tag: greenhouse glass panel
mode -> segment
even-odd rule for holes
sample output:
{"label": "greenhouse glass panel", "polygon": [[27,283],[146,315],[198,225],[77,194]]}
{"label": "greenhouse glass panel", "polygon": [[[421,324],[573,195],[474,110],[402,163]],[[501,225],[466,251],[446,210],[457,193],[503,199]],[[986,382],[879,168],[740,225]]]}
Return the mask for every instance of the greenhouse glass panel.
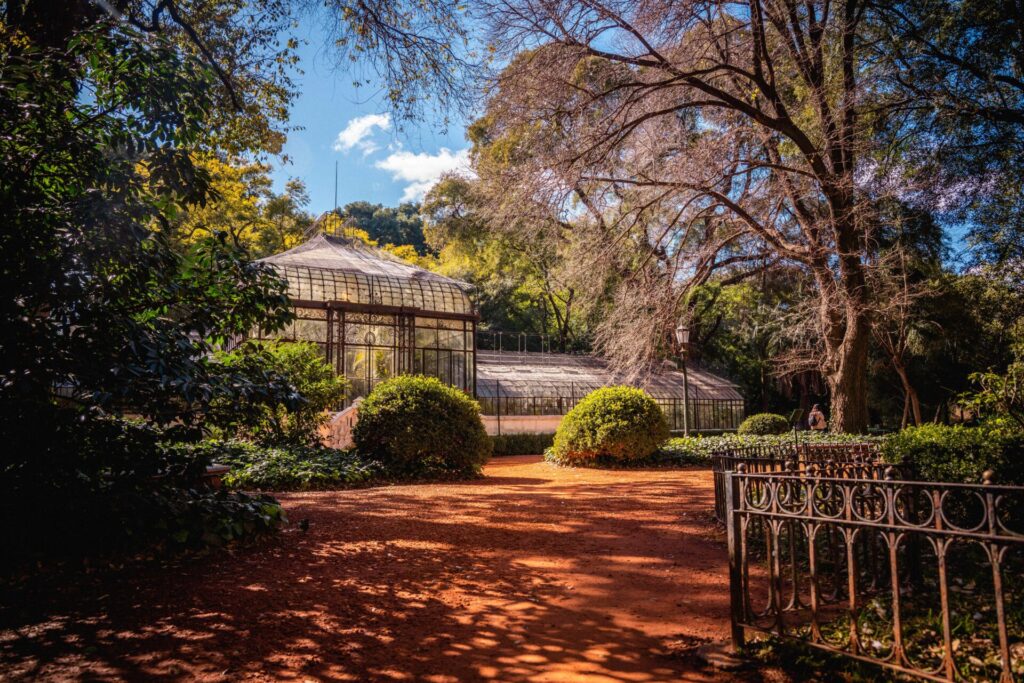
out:
{"label": "greenhouse glass panel", "polygon": [[296,340],[326,343],[327,339],[327,324],[326,320],[311,320],[300,318],[295,321],[294,326],[294,337]]}

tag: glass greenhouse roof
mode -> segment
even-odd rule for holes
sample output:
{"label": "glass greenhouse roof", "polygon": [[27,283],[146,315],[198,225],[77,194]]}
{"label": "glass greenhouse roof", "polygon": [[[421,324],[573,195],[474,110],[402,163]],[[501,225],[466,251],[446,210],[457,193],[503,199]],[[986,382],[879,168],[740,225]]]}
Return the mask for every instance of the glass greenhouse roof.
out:
{"label": "glass greenhouse roof", "polygon": [[[549,353],[491,352],[477,350],[477,394],[479,398],[557,397],[582,396],[597,388],[624,383],[637,384],[656,399],[682,399],[684,395],[683,372],[673,369],[666,369],[655,374],[641,384],[625,382],[611,371],[604,360],[593,356]],[[699,367],[687,365],[687,375],[690,399],[743,401],[736,385]]]}
{"label": "glass greenhouse roof", "polygon": [[289,282],[289,294],[293,300],[313,302],[344,302],[358,304],[412,308],[430,312],[471,315],[475,312],[468,295],[470,285],[420,268],[384,251],[348,237],[320,234],[287,251],[263,259]]}

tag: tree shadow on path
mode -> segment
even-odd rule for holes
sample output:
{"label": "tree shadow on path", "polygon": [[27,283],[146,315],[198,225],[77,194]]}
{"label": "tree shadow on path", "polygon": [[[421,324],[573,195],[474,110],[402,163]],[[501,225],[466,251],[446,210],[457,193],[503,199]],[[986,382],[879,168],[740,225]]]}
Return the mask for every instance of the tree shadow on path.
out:
{"label": "tree shadow on path", "polygon": [[488,478],[469,482],[281,495],[292,521],[309,519],[309,532],[290,529],[273,543],[167,569],[152,567],[128,575],[106,574],[59,587],[40,585],[11,597],[0,611],[0,677],[109,680],[201,679],[597,681],[735,680],[702,668],[691,651],[703,642],[724,640],[728,632],[728,577],[724,540],[709,518],[713,495],[708,471],[610,472],[560,469],[529,458],[509,458],[488,467]]}

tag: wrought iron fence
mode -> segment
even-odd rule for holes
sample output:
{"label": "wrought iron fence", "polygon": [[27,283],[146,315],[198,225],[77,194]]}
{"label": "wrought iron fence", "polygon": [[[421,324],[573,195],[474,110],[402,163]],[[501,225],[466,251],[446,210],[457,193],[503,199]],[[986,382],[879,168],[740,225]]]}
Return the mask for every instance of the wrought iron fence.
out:
{"label": "wrought iron fence", "polygon": [[[715,515],[717,520],[724,523],[726,519],[726,473],[735,470],[739,464],[743,464],[749,473],[788,472],[801,471],[813,464],[823,467],[828,475],[845,478],[881,478],[887,466],[881,462],[877,444],[871,443],[794,443],[778,445],[760,445],[744,447],[730,447],[712,454],[712,465],[715,493]],[[910,468],[899,468],[905,478],[912,478]]]}
{"label": "wrought iron fence", "polygon": [[[742,647],[747,630],[803,641],[816,648],[870,662],[931,681],[985,680],[1014,681],[1024,676],[1024,487],[998,486],[989,480],[977,485],[898,480],[892,468],[879,477],[834,476],[836,466],[846,475],[865,463],[790,465],[790,471],[750,472],[742,461],[724,475],[729,549],[733,643]],[[866,466],[872,474],[877,473],[877,462]]]}

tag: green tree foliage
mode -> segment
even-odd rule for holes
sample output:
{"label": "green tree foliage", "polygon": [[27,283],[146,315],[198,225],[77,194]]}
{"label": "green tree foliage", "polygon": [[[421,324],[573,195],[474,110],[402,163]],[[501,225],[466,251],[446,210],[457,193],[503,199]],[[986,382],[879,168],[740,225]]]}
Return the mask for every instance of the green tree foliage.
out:
{"label": "green tree foliage", "polygon": [[[179,251],[163,231],[185,207],[202,205],[210,196],[210,177],[194,160],[206,144],[216,76],[177,47],[173,40],[140,33],[105,13],[80,15],[76,4],[69,12],[79,23],[58,36],[23,17],[0,28],[0,113],[5,133],[0,142],[0,352],[6,362],[0,372],[0,429],[6,444],[2,457],[3,515],[27,520],[24,529],[48,529],[39,542],[60,548],[67,516],[89,509],[97,528],[68,547],[79,548],[97,533],[113,533],[127,516],[138,519],[138,507],[207,505],[181,496],[185,479],[169,476],[176,463],[158,442],[199,436],[212,405],[224,401],[295,402],[294,388],[263,372],[236,373],[212,360],[214,348],[257,325],[276,330],[291,318],[285,283],[221,235],[206,237]],[[124,414],[143,421],[144,439],[113,440],[100,436]],[[232,501],[212,502],[208,513],[231,515]]]}
{"label": "green tree foliage", "polygon": [[556,433],[551,455],[556,461],[569,464],[610,460],[626,462],[646,459],[653,455],[669,436],[669,429],[663,412],[654,400],[642,390],[630,387],[618,386],[595,390],[582,399],[563,419]]}
{"label": "green tree foliage", "polygon": [[689,302],[692,313],[691,345],[697,360],[741,385],[742,392],[752,410],[783,410],[785,406],[792,407],[790,398],[783,393],[783,383],[777,375],[775,361],[785,347],[784,331],[786,310],[801,298],[800,284],[791,271],[777,268],[763,273],[760,277],[736,284],[724,284],[720,281],[713,281],[695,290]]}
{"label": "green tree foliage", "polygon": [[988,372],[971,374],[971,378],[979,387],[977,391],[968,395],[963,403],[981,414],[994,415],[1011,419],[1018,430],[1024,429],[1024,361],[1018,360],[1011,364],[1005,373]]}
{"label": "green tree foliage", "polygon": [[962,404],[984,418],[995,418],[1005,420],[1011,429],[1024,430],[1024,315],[1015,322],[1010,331],[1013,336],[1011,347],[1015,357],[1007,366],[1005,372],[990,369],[986,371],[973,373],[970,378],[975,385],[975,390],[965,393],[961,398]]}
{"label": "green tree foliage", "polygon": [[415,376],[398,376],[379,383],[359,406],[359,419],[353,433],[356,448],[362,457],[379,461],[387,474],[401,477],[446,474],[465,476],[477,474],[492,453],[492,445],[480,419],[478,404],[461,391],[431,377]]}
{"label": "green tree foliage", "polygon": [[[166,44],[153,45],[115,27],[105,26],[77,33],[62,52],[40,50],[13,35],[5,42],[0,110],[9,128],[3,144],[3,214],[2,329],[1,345],[6,361],[0,399],[11,408],[50,405],[52,389],[59,386],[81,404],[116,411],[127,409],[162,423],[192,424],[225,384],[218,382],[207,354],[213,345],[261,324],[274,329],[290,318],[284,283],[263,267],[247,262],[244,253],[221,238],[205,238],[184,252],[175,251],[161,233],[148,229],[172,218],[183,206],[206,202],[210,177],[193,163],[192,150],[201,144],[206,113],[212,105],[208,95],[210,75]],[[75,96],[83,88],[93,93],[89,100]]]}
{"label": "green tree foliage", "polygon": [[478,193],[483,189],[477,181],[450,175],[437,183],[427,195],[422,207],[427,242],[438,254],[438,272],[474,284],[474,295],[482,318],[484,331],[488,328],[505,332],[546,335],[552,339],[554,348],[562,350],[578,350],[587,346],[586,331],[575,308],[576,293],[560,276],[563,258],[557,247],[548,240],[531,239],[529,235],[516,236],[512,231],[493,229]]}
{"label": "green tree foliage", "polygon": [[313,218],[305,209],[309,199],[304,182],[298,179],[291,179],[286,183],[284,193],[273,192],[269,166],[261,162],[225,161],[208,155],[197,158],[197,165],[208,173],[210,178],[210,197],[205,204],[185,207],[178,215],[168,232],[174,240],[187,244],[220,232],[225,233],[233,244],[244,249],[253,257],[263,257],[289,249],[299,244],[312,226]]}
{"label": "green tree foliage", "polygon": [[976,261],[1007,266],[1020,277],[1020,265],[1024,259],[1024,204],[1022,188],[1024,149],[1024,83],[1020,76],[1024,68],[1024,18],[1013,3],[995,3],[984,0],[905,0],[876,4],[869,15],[877,40],[873,47],[879,58],[878,66],[892,68],[892,84],[903,98],[891,123],[902,127],[907,147],[918,142],[918,148],[901,156],[906,169],[914,171],[916,181],[928,180],[921,203],[940,208],[955,220],[965,221]]}
{"label": "green tree foliage", "polygon": [[213,422],[230,433],[240,433],[263,445],[282,445],[315,446],[320,442],[320,429],[327,421],[327,411],[340,405],[344,398],[346,383],[326,361],[316,344],[305,342],[277,342],[261,343],[249,342],[230,352],[218,354],[218,361],[226,368],[243,374],[248,371],[253,373],[266,372],[288,383],[300,398],[292,404],[251,402],[247,405],[239,405],[231,401],[223,401],[214,408]]}
{"label": "green tree foliage", "polygon": [[411,245],[420,256],[426,255],[428,250],[423,231],[423,222],[419,214],[419,205],[409,202],[403,203],[396,207],[386,207],[380,204],[374,204],[364,201],[356,201],[348,204],[340,210],[340,216],[347,225],[365,231],[371,240],[380,244],[398,246]]}

